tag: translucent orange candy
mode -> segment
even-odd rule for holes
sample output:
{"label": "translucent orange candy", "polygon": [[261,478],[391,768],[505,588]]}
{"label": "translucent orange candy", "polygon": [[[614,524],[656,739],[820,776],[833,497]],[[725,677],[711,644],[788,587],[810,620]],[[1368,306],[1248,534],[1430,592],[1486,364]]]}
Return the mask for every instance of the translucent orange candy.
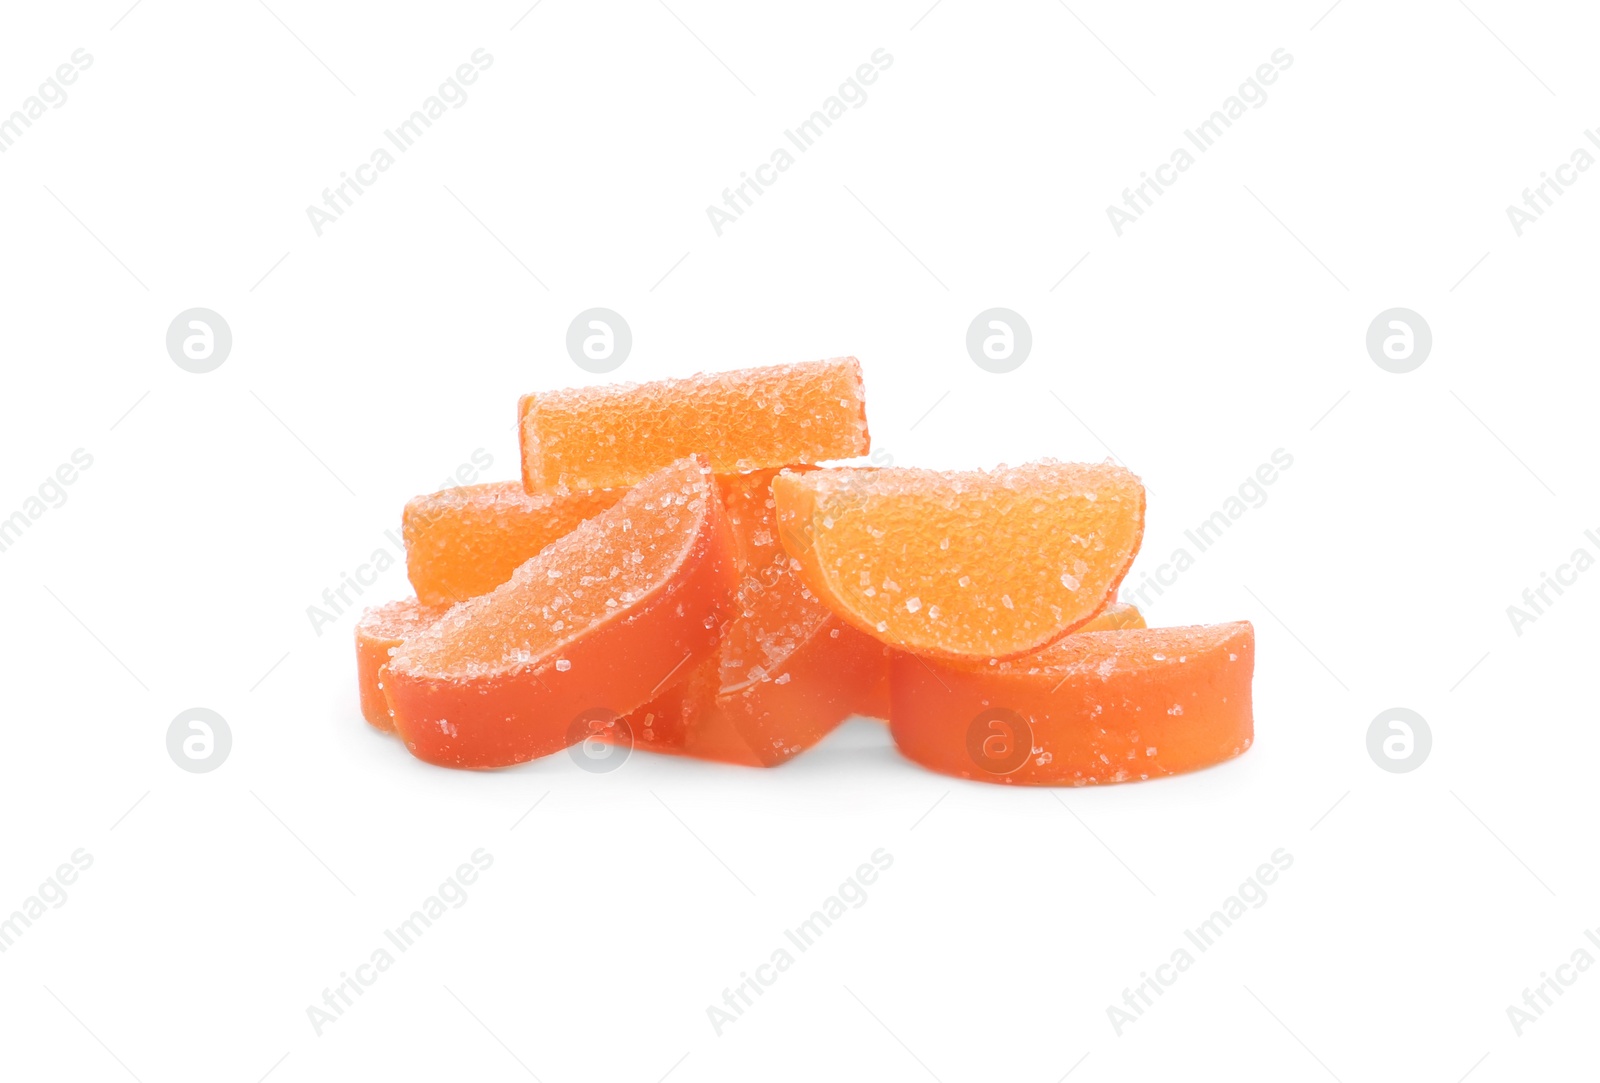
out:
{"label": "translucent orange candy", "polygon": [[408,574],[419,601],[426,606],[448,606],[488,592],[507,581],[520,565],[585,520],[614,505],[624,495],[622,490],[562,490],[530,496],[517,481],[462,486],[414,498],[404,508],[403,528]]}
{"label": "translucent orange candy", "polygon": [[953,663],[896,655],[891,664],[891,734],[906,758],[936,771],[969,779],[1027,785],[1079,785],[1128,781],[1191,771],[1233,758],[1251,746],[1253,735],[1251,686],[1255,635],[1248,621],[1208,626],[1087,632],[1070,635],[1042,651],[1017,660],[989,664]]}
{"label": "translucent orange candy", "polygon": [[391,652],[443,613],[443,609],[422,606],[415,597],[367,609],[355,628],[360,705],[363,716],[371,725],[385,732],[393,732],[394,727],[384,695],[380,669],[390,661]]}
{"label": "translucent orange candy", "polygon": [[1145,494],[1139,479],[1120,466],[1066,464],[1048,461],[992,471],[950,472],[903,468],[844,468],[780,474],[772,483],[783,545],[800,563],[804,580],[838,615],[896,649],[946,659],[1015,657],[1040,649],[1087,622],[1109,603],[1138,549],[1143,533]]}
{"label": "translucent orange candy", "polygon": [[597,712],[625,714],[648,701],[675,675],[714,655],[722,627],[735,613],[736,562],[725,512],[705,460],[695,457],[678,461],[645,479],[607,510],[586,521],[518,567],[510,580],[489,593],[457,605],[397,648],[381,677],[396,730],[414,754],[429,763],[468,768],[499,767],[555,752],[589,735],[585,719]]}
{"label": "translucent orange candy", "polygon": [[773,766],[814,745],[851,715],[886,709],[888,664],[882,646],[839,620],[804,586],[778,540],[770,470],[718,479],[740,558],[739,615],[727,628],[717,655],[706,660],[683,681],[628,717],[633,736],[639,747],[746,765]]}
{"label": "translucent orange candy", "polygon": [[865,455],[869,442],[860,365],[853,356],[796,364],[764,367],[646,383],[579,388],[526,395],[520,401],[523,480],[527,492],[538,493],[562,487],[586,489],[626,486],[688,454],[704,454],[720,475]]}

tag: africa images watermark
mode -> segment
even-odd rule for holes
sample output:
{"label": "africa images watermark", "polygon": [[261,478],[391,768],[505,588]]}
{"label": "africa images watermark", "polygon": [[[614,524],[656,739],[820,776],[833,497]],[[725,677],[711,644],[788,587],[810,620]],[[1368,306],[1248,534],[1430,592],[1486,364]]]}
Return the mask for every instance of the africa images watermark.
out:
{"label": "africa images watermark", "polygon": [[67,887],[75,883],[79,875],[93,866],[94,856],[82,848],[77,848],[70,856],[70,863],[63,863],[15,910],[0,922],[0,955],[10,949],[34,923],[40,919],[51,909],[60,909],[68,900]]}
{"label": "africa images watermark", "polygon": [[1158,597],[1177,582],[1178,576],[1196,564],[1196,556],[1210,549],[1230,527],[1252,509],[1258,509],[1268,501],[1267,489],[1295,464],[1292,454],[1281,447],[1271,453],[1269,461],[1263,463],[1237,487],[1236,494],[1226,498],[1220,508],[1192,529],[1186,530],[1183,535],[1193,545],[1195,553],[1181,545],[1172,553],[1168,561],[1157,566],[1153,572],[1142,571],[1138,585],[1124,583],[1122,590],[1122,598],[1146,608],[1151,606],[1150,590]]}
{"label": "africa images watermark", "polygon": [[[851,909],[860,909],[868,900],[867,886],[873,884],[882,872],[893,866],[894,856],[881,847],[872,852],[869,863],[863,863],[804,921],[791,930],[784,930],[784,938],[802,954],[810,949],[832,925]],[[721,1037],[726,1027],[736,1022],[765,990],[775,984],[779,976],[794,965],[797,956],[781,945],[771,953],[768,961],[755,967],[755,973],[741,972],[741,982],[723,991],[722,1004],[708,1004],[706,1013],[716,1035]]]}
{"label": "africa images watermark", "polygon": [[[786,129],[782,136],[800,153],[806,153],[835,122],[845,116],[849,109],[862,107],[868,99],[865,87],[876,82],[880,73],[892,66],[894,58],[881,46],[870,55],[870,63],[863,63],[823,102],[821,107],[792,129]],[[749,172],[742,172],[740,184],[722,191],[722,208],[714,204],[706,206],[706,213],[716,236],[721,237],[724,227],[738,220],[754,203],[754,197],[760,195],[795,164],[797,158],[781,145],[772,151],[767,162],[762,163]]]}
{"label": "africa images watermark", "polygon": [[[1521,1006],[1514,1003],[1507,1006],[1506,1015],[1517,1037],[1521,1038],[1526,1027],[1541,1020],[1547,1008],[1554,1006],[1555,998],[1564,995],[1566,990],[1575,984],[1579,977],[1595,965],[1596,959],[1586,946],[1580,945],[1570,953],[1569,961],[1556,967],[1554,975],[1547,971],[1541,972],[1541,981],[1533,987],[1524,989]],[[1600,949],[1600,929],[1585,929],[1582,934],[1595,949]]]}
{"label": "africa images watermark", "polygon": [[464,862],[403,921],[393,929],[384,930],[383,937],[396,951],[381,945],[372,951],[367,962],[357,965],[353,974],[341,972],[340,981],[330,988],[324,988],[321,1004],[309,1004],[304,1011],[317,1036],[321,1037],[326,1027],[339,1021],[347,1010],[397,961],[396,952],[403,954],[412,948],[434,924],[452,909],[460,909],[468,900],[467,886],[474,884],[482,873],[494,865],[494,856],[481,847],[470,854],[470,863]]}
{"label": "africa images watermark", "polygon": [[[382,574],[405,559],[404,539],[392,528],[384,530],[384,544],[373,549],[366,561],[356,565],[354,572],[341,571],[335,584],[322,592],[319,603],[306,606],[306,614],[314,633],[320,638],[325,629],[356,606],[365,589],[375,585]],[[470,462],[462,464],[439,486],[440,490],[475,483],[482,472],[493,465],[493,456],[482,447],[472,451]]]}
{"label": "africa images watermark", "polygon": [[[1541,173],[1541,181],[1538,185],[1522,190],[1523,207],[1508,203],[1505,212],[1516,236],[1521,238],[1526,227],[1540,219],[1554,204],[1554,197],[1564,194],[1566,189],[1576,183],[1580,174],[1588,171],[1597,162],[1594,154],[1587,148],[1580,146],[1571,152],[1569,160],[1555,167],[1553,171]],[[1582,135],[1595,147],[1600,149],[1600,129],[1586,129]]]}
{"label": "africa images watermark", "polygon": [[[462,63],[438,87],[436,92],[425,99],[420,107],[392,129],[386,129],[383,134],[390,145],[401,154],[408,152],[435,122],[444,116],[448,109],[459,109],[469,100],[465,86],[471,86],[494,62],[494,57],[481,47],[470,54],[471,63]],[[397,159],[387,146],[380,145],[371,152],[368,161],[355,167],[352,172],[341,172],[341,181],[335,186],[322,190],[323,206],[307,205],[306,214],[316,236],[321,237],[326,226],[338,221],[362,194],[396,163]]]}
{"label": "africa images watermark", "polygon": [[[1201,155],[1210,150],[1232,125],[1251,109],[1259,109],[1269,100],[1265,87],[1274,84],[1282,73],[1292,66],[1294,59],[1284,48],[1278,48],[1270,56],[1271,63],[1261,63],[1254,73],[1208,117],[1182,135]],[[1195,164],[1197,159],[1187,146],[1180,144],[1170,153],[1168,161],[1155,167],[1151,173],[1142,172],[1140,184],[1123,190],[1123,206],[1107,205],[1106,213],[1116,236],[1121,237],[1125,227],[1139,220],[1154,203],[1154,196],[1159,196]]]}
{"label": "africa images watermark", "polygon": [[[1541,570],[1538,585],[1523,590],[1520,606],[1515,604],[1507,606],[1506,613],[1516,635],[1521,638],[1525,626],[1536,622],[1565,592],[1565,588],[1575,586],[1578,576],[1596,565],[1596,559],[1586,547],[1579,546],[1572,553],[1568,561],[1556,566],[1554,576]],[[1600,551],[1600,533],[1592,529],[1585,531],[1585,539]]]}
{"label": "africa images watermark", "polygon": [[94,464],[93,456],[81,447],[71,453],[69,461],[61,463],[52,474],[46,476],[37,488],[36,493],[25,498],[17,511],[0,520],[0,553],[12,548],[33,523],[43,517],[47,511],[61,508],[68,500],[67,487],[75,483],[83,472]]}
{"label": "africa images watermark", "polygon": [[[1228,930],[1250,910],[1263,907],[1269,898],[1266,887],[1275,883],[1281,874],[1293,866],[1294,856],[1281,846],[1272,852],[1269,863],[1265,862],[1205,920],[1192,929],[1184,929],[1184,937],[1201,955],[1214,947]],[[1154,975],[1142,971],[1140,983],[1124,989],[1121,1004],[1112,1003],[1106,1007],[1106,1013],[1116,1035],[1121,1038],[1125,1029],[1141,1019],[1145,1013],[1198,959],[1186,946],[1181,945],[1172,952],[1168,962],[1156,966]]]}
{"label": "africa images watermark", "polygon": [[81,73],[92,66],[95,58],[84,49],[79,47],[69,56],[70,63],[63,63],[40,85],[35,93],[27,97],[19,108],[0,120],[0,153],[5,153],[38,120],[45,116],[47,107],[57,110],[67,103],[68,97],[65,87],[75,83]]}

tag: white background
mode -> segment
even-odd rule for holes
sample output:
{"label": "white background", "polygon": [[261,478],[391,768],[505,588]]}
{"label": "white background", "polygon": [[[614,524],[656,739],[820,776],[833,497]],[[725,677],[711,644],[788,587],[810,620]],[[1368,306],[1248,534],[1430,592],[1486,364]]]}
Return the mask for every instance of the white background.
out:
{"label": "white background", "polygon": [[[1588,1061],[1600,976],[1590,971],[1519,1037],[1506,1013],[1600,923],[1593,855],[1597,574],[1585,575],[1518,636],[1505,610],[1600,528],[1593,483],[1593,260],[1600,173],[1586,174],[1519,238],[1505,215],[1596,126],[1595,15],[1581,5],[1472,2],[1142,5],[1036,0],[758,5],[692,0],[445,5],[122,1],[5,7],[0,35],[0,114],[17,107],[78,47],[94,59],[69,92],[2,155],[0,517],[17,510],[80,447],[94,463],[0,560],[7,696],[0,914],[20,905],[79,847],[94,864],[0,959],[0,1075],[155,1080],[492,1079],[1172,1079],[1509,1080],[1573,1075]],[[874,444],[902,464],[961,466],[1116,455],[1149,484],[1149,533],[1132,579],[1154,569],[1278,447],[1295,465],[1147,611],[1153,624],[1248,619],[1257,627],[1256,747],[1234,763],[1182,779],[1060,793],[957,782],[913,768],[864,720],[781,770],[748,770],[638,755],[612,774],[585,774],[565,754],[490,775],[432,769],[365,725],[356,708],[350,611],[316,634],[306,609],[389,542],[405,498],[437,487],[483,448],[494,479],[518,476],[512,414],[518,393],[594,381],[565,355],[566,324],[597,304],[627,317],[635,347],[616,378],[645,379],[854,352],[865,366]],[[468,897],[319,1037],[305,1012],[480,846],[495,859]],[[704,212],[880,47],[894,59],[868,94],[719,238]],[[319,238],[305,213],[479,47],[494,61],[455,108]],[[1105,212],[1280,47],[1294,60],[1254,108],[1119,238]],[[1294,865],[1140,1020],[1115,1032],[1108,1009],[1281,846]],[[879,847],[894,866],[720,1037],[706,1012]],[[985,373],[966,356],[966,325],[992,305],[1022,313],[1035,345],[1015,373]],[[180,772],[165,751],[168,722],[195,705],[226,717],[234,748],[214,774]],[[1363,341],[1374,315],[1400,305],[1432,325],[1433,353],[1406,376],[1379,370]],[[164,349],[167,324],[195,305],[223,314],[235,344],[214,373],[182,372]],[[1368,723],[1395,705],[1426,717],[1434,748],[1414,773],[1383,772],[1365,750]],[[398,564],[361,601],[410,593]]]}

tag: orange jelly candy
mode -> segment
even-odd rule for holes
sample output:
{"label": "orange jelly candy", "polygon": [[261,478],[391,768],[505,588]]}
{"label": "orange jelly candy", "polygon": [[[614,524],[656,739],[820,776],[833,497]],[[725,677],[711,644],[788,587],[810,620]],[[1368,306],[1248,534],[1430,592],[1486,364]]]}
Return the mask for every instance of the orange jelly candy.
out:
{"label": "orange jelly candy", "polygon": [[356,626],[357,669],[361,711],[366,721],[382,731],[392,732],[394,728],[384,694],[380,669],[389,662],[391,653],[406,640],[443,614],[444,609],[421,606],[415,597],[367,609]]}
{"label": "orange jelly candy", "polygon": [[580,523],[614,505],[624,495],[622,490],[562,490],[530,496],[517,481],[462,486],[414,498],[404,508],[403,527],[408,575],[419,600],[427,606],[448,606],[488,592],[510,579],[515,569],[551,542],[573,531]]}
{"label": "orange jelly candy", "polygon": [[564,486],[579,490],[626,486],[688,454],[704,454],[718,473],[729,474],[863,455],[869,446],[861,371],[855,357],[764,367],[648,383],[589,387],[525,395],[519,402],[524,486],[532,494]]}
{"label": "orange jelly candy", "polygon": [[681,460],[648,477],[611,507],[544,548],[494,591],[462,603],[407,640],[395,652],[381,678],[396,729],[414,755],[433,764],[473,768],[503,767],[557,751],[591,734],[586,720],[598,712],[621,714],[643,705],[674,675],[715,655],[722,627],[734,615],[736,575],[733,540],[707,464],[695,457]]}
{"label": "orange jelly candy", "polygon": [[845,468],[781,474],[772,483],[783,544],[800,563],[805,582],[842,618],[897,649],[945,659],[1016,657],[1040,649],[1087,622],[1108,604],[1136,554],[1143,534],[1145,495],[1140,479],[1119,466],[1066,464],[1049,461],[991,471],[949,472],[904,468]]}
{"label": "orange jelly candy", "polygon": [[1094,631],[1107,631],[1125,629],[1140,629],[1148,627],[1141,613],[1133,604],[1118,602],[1114,602],[1084,624],[1075,629],[1073,635]]}
{"label": "orange jelly candy", "polygon": [[1220,625],[1090,632],[1070,635],[1042,651],[1018,660],[988,664],[948,663],[898,654],[891,663],[891,733],[902,754],[927,768],[969,779],[1027,785],[1079,785],[1128,781],[1191,771],[1231,759],[1250,747],[1253,737],[1251,686],[1255,635],[1248,621]]}
{"label": "orange jelly candy", "polygon": [[718,478],[740,557],[739,617],[727,628],[719,652],[688,675],[685,680],[630,716],[629,724],[639,747],[746,765],[773,766],[814,745],[851,715],[877,709],[886,696],[888,665],[882,646],[839,620],[805,587],[778,541],[770,484],[775,470]]}

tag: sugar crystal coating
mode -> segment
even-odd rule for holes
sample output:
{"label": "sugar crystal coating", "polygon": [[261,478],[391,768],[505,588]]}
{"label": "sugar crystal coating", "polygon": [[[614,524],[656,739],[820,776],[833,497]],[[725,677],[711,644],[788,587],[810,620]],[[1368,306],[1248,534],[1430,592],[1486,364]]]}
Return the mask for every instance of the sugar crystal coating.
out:
{"label": "sugar crystal coating", "polygon": [[560,488],[591,489],[629,485],[683,456],[702,453],[720,475],[865,455],[870,447],[860,366],[853,356],[820,361],[762,367],[640,384],[615,384],[524,395],[519,404],[524,486],[530,494]]}
{"label": "sugar crystal coating", "polygon": [[719,490],[726,506],[739,555],[741,616],[727,628],[719,654],[722,688],[731,689],[763,678],[832,618],[832,612],[791,571],[788,557],[779,540],[771,483],[777,471],[767,470],[719,478]]}
{"label": "sugar crystal coating", "polygon": [[843,623],[804,585],[777,539],[775,505],[769,489],[774,470],[717,479],[740,556],[739,615],[726,629],[717,655],[629,718],[639,746],[740,764],[773,766],[810,747],[852,714],[886,710],[887,659],[880,645]]}
{"label": "sugar crystal coating", "polygon": [[690,464],[664,470],[630,499],[562,536],[518,567],[503,586],[450,608],[438,622],[408,640],[396,654],[393,664],[406,672],[465,678],[543,663],[548,654],[617,615],[619,608],[633,605],[665,582],[695,540],[694,524],[704,518],[713,491],[706,476]]}
{"label": "sugar crystal coating", "polygon": [[503,766],[561,749],[582,735],[570,728],[582,713],[601,709],[625,714],[648,700],[676,671],[714,656],[722,626],[733,614],[736,573],[732,538],[705,460],[689,458],[670,465],[641,482],[615,504],[541,550],[495,590],[457,605],[397,648],[386,670],[385,691],[397,729],[413,753],[430,762],[467,767]]}
{"label": "sugar crystal coating", "polygon": [[999,662],[991,668],[1002,675],[1078,676],[1091,670],[1097,679],[1104,681],[1119,675],[1158,670],[1179,673],[1179,667],[1202,655],[1226,654],[1228,644],[1245,643],[1253,650],[1253,628],[1247,621],[1220,624],[1156,628],[1140,626],[1070,635],[1032,654]]}
{"label": "sugar crystal coating", "polygon": [[923,659],[897,654],[891,664],[891,733],[906,757],[939,772],[990,782],[1038,785],[1081,785],[1128,781],[1195,770],[1238,756],[1253,743],[1252,695],[1254,632],[1248,621],[1217,625],[1151,629],[1137,628],[1072,634],[1030,656],[984,664]]}
{"label": "sugar crystal coating", "polygon": [[530,496],[518,481],[463,486],[413,498],[406,506],[402,517],[408,575],[421,603],[432,606],[447,606],[487,592],[510,579],[514,570],[550,543],[572,531],[585,520],[616,504],[624,490],[561,490]]}
{"label": "sugar crystal coating", "polygon": [[391,654],[406,640],[443,614],[443,608],[422,606],[415,597],[367,609],[356,626],[357,672],[361,711],[367,722],[381,730],[392,733],[394,726],[383,691],[380,671],[390,660]]}
{"label": "sugar crystal coating", "polygon": [[897,649],[946,658],[1014,656],[1039,649],[1087,621],[1105,607],[1129,567],[1142,538],[1145,496],[1139,478],[1114,464],[1069,464],[1047,461],[991,471],[947,472],[908,468],[838,468],[780,475],[774,482],[781,538],[813,590],[846,620]]}

